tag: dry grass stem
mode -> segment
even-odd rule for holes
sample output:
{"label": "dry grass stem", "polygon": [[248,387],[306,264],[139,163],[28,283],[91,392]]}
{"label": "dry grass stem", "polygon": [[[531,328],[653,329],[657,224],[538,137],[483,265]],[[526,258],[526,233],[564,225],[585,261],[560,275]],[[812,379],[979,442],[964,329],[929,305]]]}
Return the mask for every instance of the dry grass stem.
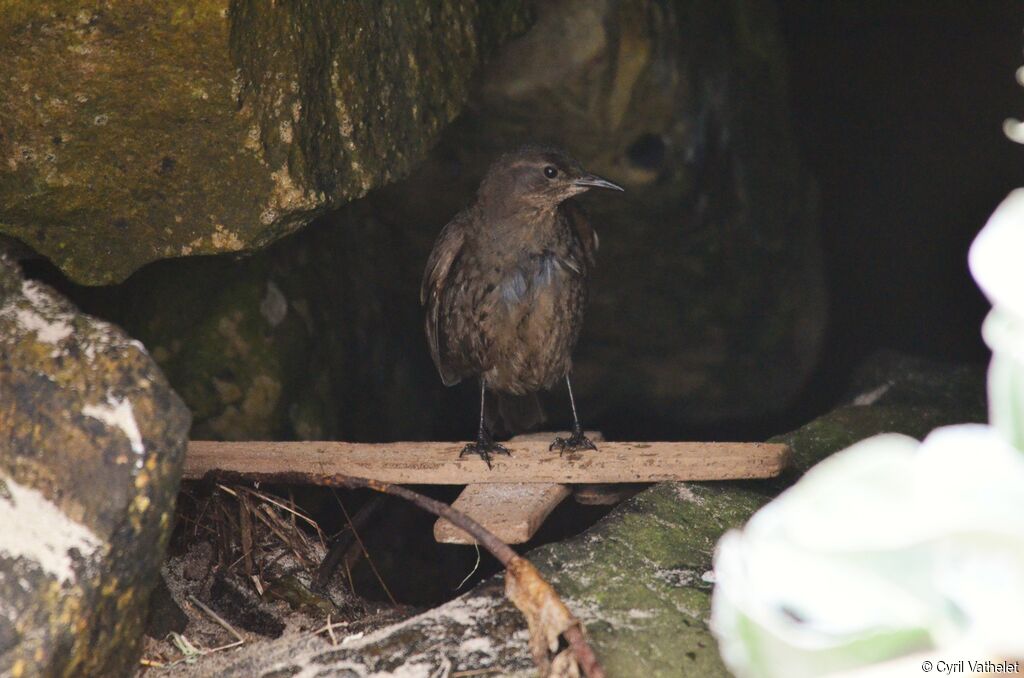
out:
{"label": "dry grass stem", "polygon": [[233,628],[228,622],[206,605],[191,594],[188,599],[199,608],[238,640],[234,645],[239,645],[245,642],[244,637]]}

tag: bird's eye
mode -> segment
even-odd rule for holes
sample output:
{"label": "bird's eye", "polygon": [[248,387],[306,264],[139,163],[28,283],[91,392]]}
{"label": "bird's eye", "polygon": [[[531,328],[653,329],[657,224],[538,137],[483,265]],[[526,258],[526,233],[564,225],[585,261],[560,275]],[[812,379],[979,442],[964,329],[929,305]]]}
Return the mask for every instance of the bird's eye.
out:
{"label": "bird's eye", "polygon": [[545,176],[549,179],[554,179],[558,174],[558,170],[553,166],[546,166],[543,171]]}

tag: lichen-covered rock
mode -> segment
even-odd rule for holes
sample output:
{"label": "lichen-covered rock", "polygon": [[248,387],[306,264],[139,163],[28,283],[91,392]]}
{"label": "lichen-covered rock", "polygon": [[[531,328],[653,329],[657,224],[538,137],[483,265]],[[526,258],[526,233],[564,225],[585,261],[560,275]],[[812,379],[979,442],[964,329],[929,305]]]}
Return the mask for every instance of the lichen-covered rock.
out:
{"label": "lichen-covered rock", "polygon": [[202,0],[182,5],[152,1],[107,3],[14,1],[0,4],[0,75],[5,93],[0,102],[0,231],[23,241],[53,261],[74,280],[94,285],[122,280],[143,264],[161,258],[256,249],[308,222],[316,213],[354,198],[405,173],[433,143],[441,129],[460,112],[481,59],[503,39],[526,26],[525,4],[519,0],[479,3],[472,0],[389,0],[385,2],[277,3]]}
{"label": "lichen-covered rock", "polygon": [[85,315],[44,285],[21,279],[15,266],[0,254],[0,527],[0,674],[14,677],[40,675],[116,676],[129,674],[136,661],[150,592],[155,584],[169,533],[187,437],[189,414],[140,344],[114,326]]}
{"label": "lichen-covered rock", "polygon": [[[681,675],[729,678],[708,626],[712,587],[712,556],[716,542],[727,529],[740,526],[794,476],[782,482],[706,483],[661,483],[621,504],[606,518],[579,537],[537,549],[528,555],[586,626],[590,640],[610,675],[625,677],[673,677]],[[343,639],[336,648],[319,636],[288,636],[191,667],[189,675],[261,676],[298,675],[304,667],[365,677],[383,671],[427,676],[437,672],[493,668],[505,675],[534,675],[522,617],[504,597],[500,581],[492,580],[444,606],[365,636]],[[935,426],[984,418],[984,387],[981,370],[944,366],[890,354],[875,359],[860,372],[858,391],[849,404],[775,440],[787,442],[794,450],[799,472],[848,444],[886,430],[921,436]]]}
{"label": "lichen-covered rock", "polygon": [[397,223],[429,223],[419,233],[423,260],[438,229],[468,202],[488,162],[525,139],[564,146],[589,169],[627,187],[624,196],[584,197],[601,240],[588,314],[574,364],[574,386],[586,418],[610,434],[640,418],[656,429],[762,416],[791,403],[816,361],[826,313],[811,182],[801,167],[788,113],[785,58],[772,5],[762,0],[723,3],[712,0],[653,1],[573,0],[541,4],[535,25],[503,47],[486,71],[482,102],[447,130],[436,152],[409,180],[382,190],[378,204]]}

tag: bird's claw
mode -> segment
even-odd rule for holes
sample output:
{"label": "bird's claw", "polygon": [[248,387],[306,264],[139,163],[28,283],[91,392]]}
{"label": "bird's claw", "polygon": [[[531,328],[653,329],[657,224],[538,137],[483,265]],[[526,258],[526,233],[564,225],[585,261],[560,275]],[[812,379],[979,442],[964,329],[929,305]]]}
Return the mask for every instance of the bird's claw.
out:
{"label": "bird's claw", "polygon": [[567,452],[575,452],[585,450],[597,450],[597,448],[591,440],[585,436],[582,430],[574,432],[569,438],[556,437],[549,447],[549,451],[553,451],[557,448],[560,452],[560,456]]}
{"label": "bird's claw", "polygon": [[493,468],[491,462],[491,454],[501,454],[511,456],[509,450],[504,446],[486,438],[479,438],[475,441],[467,444],[460,453],[460,458],[468,454],[477,454],[484,460],[489,469]]}

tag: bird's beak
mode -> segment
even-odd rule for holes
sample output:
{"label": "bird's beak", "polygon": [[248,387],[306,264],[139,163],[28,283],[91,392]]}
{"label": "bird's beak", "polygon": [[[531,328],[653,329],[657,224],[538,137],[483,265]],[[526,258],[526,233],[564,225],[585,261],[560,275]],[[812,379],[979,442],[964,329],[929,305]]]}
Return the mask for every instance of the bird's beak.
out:
{"label": "bird's beak", "polygon": [[587,174],[573,181],[573,185],[589,188],[595,187],[621,191],[625,191],[622,187],[605,179],[591,174]]}

